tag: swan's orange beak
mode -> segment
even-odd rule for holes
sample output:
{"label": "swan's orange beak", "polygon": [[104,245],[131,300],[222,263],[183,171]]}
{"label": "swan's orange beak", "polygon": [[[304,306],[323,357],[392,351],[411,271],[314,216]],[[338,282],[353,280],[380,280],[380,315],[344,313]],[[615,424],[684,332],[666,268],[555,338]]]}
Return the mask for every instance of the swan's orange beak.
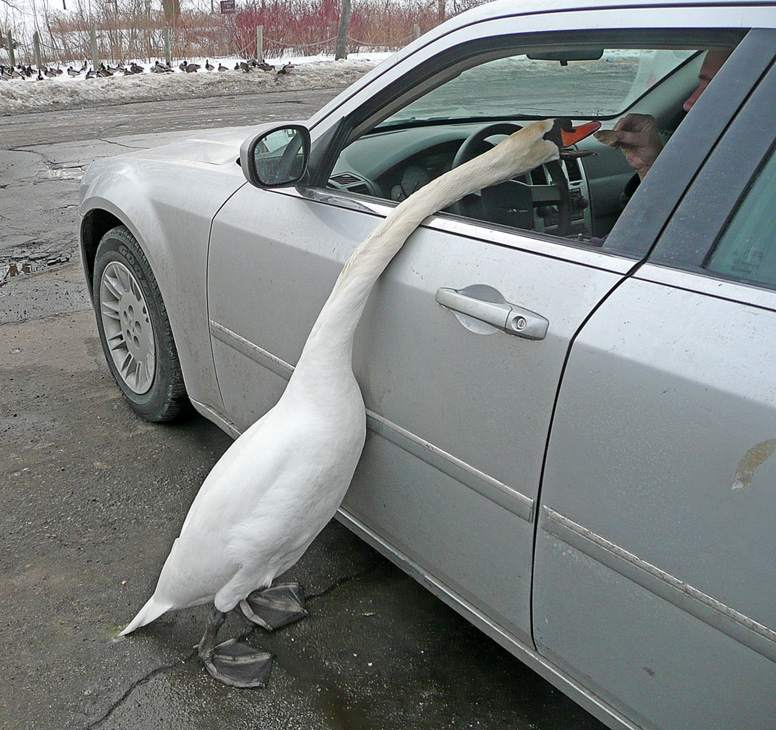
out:
{"label": "swan's orange beak", "polygon": [[563,147],[568,147],[577,143],[595,132],[601,127],[601,123],[597,121],[592,121],[567,130],[561,127],[561,138],[563,143]]}
{"label": "swan's orange beak", "polygon": [[594,153],[590,151],[581,151],[568,149],[596,131],[601,127],[601,123],[597,121],[593,121],[573,127],[570,119],[566,118],[555,119],[551,130],[544,135],[544,139],[551,141],[558,145],[561,157],[565,158],[586,156]]}

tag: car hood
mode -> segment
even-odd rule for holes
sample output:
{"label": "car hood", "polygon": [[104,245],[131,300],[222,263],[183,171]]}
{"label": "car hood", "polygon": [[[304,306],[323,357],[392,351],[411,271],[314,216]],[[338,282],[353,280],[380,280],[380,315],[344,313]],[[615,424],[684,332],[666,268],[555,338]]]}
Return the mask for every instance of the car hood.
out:
{"label": "car hood", "polygon": [[154,160],[167,159],[182,162],[202,163],[214,165],[234,164],[235,160],[239,157],[240,147],[245,139],[252,136],[273,125],[268,123],[263,125],[225,129],[193,134],[189,132],[180,140],[174,141],[162,146],[133,152],[124,156]]}
{"label": "car hood", "polygon": [[[113,197],[114,203],[121,208],[121,196],[129,194],[148,194],[151,187],[163,188],[166,181],[182,175],[188,186],[200,183],[214,185],[228,195],[238,186],[244,183],[245,179],[238,164],[242,142],[275,125],[275,123],[208,131],[192,134],[192,132],[180,133],[180,138],[161,146],[137,150],[119,155],[100,159],[91,164],[82,178],[80,187],[81,211],[82,215],[88,208],[102,205],[106,196]],[[126,190],[119,192],[121,178],[127,185],[132,179],[134,187],[131,192]],[[178,169],[180,173],[173,173],[173,169]],[[95,200],[95,193],[100,200]]]}

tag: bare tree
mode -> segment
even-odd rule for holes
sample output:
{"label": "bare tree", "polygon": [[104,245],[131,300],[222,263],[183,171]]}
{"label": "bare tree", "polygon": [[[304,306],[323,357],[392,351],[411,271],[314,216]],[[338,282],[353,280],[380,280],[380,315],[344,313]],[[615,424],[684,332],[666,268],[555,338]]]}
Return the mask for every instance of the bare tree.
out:
{"label": "bare tree", "polygon": [[345,59],[347,56],[347,38],[352,9],[351,0],[342,0],[342,8],[339,25],[335,53],[335,60]]}
{"label": "bare tree", "polygon": [[180,0],[162,0],[162,4],[165,16],[168,23],[175,25],[180,13]]}

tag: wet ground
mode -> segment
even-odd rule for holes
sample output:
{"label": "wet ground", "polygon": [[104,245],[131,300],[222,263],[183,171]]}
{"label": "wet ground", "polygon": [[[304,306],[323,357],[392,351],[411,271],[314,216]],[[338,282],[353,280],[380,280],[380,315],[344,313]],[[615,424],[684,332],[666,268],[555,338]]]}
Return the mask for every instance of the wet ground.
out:
{"label": "wet ground", "polygon": [[[239,636],[278,655],[268,690],[232,690],[209,679],[193,653],[208,608],[171,613],[125,640],[115,636],[151,593],[161,565],[203,478],[230,442],[227,436],[200,417],[175,426],[151,425],[137,418],[122,400],[103,359],[76,255],[78,178],[90,160],[130,148],[158,144],[177,132],[158,133],[173,109],[161,103],[94,113],[90,110],[0,117],[0,418],[0,728],[54,730],[144,728],[301,730],[478,728],[520,730],[601,730],[599,723],[337,523],[330,524],[292,572],[308,591],[310,618],[272,634],[252,629],[239,617],[230,617],[222,636]],[[229,123],[240,124],[270,114],[300,118],[322,104],[333,92],[329,89],[262,109],[262,99],[241,98],[230,109]],[[186,107],[189,129],[213,126],[211,101]],[[114,127],[117,118],[135,119],[132,130]]]}

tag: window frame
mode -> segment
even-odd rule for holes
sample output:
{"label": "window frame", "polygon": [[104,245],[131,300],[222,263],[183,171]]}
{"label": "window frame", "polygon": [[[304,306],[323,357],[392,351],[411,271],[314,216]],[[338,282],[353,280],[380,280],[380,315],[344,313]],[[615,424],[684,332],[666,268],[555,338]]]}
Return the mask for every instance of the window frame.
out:
{"label": "window frame", "polygon": [[[737,82],[726,86],[718,85],[713,95],[720,103],[712,124],[696,121],[689,126],[686,120],[681,127],[691,126],[694,131],[684,132],[693,141],[683,149],[678,143],[670,160],[682,172],[678,176],[673,169],[663,173],[661,189],[648,193],[658,185],[642,186],[646,191],[639,190],[610,234],[603,252],[642,261],[651,250],[657,237],[698,169],[750,90],[748,83],[740,84],[740,78],[751,79],[753,66],[762,61],[762,42],[758,42],[758,31],[745,32],[742,28],[709,28],[700,29],[655,28],[571,31],[565,30],[521,33],[494,37],[482,37],[445,48],[367,98],[326,131],[313,147],[307,186],[325,191],[328,179],[341,152],[352,142],[408,103],[450,79],[454,68],[471,67],[473,56],[484,61],[516,52],[522,53],[533,49],[573,45],[592,47],[622,45],[623,33],[636,34],[632,46],[670,46],[676,43],[677,33],[682,32],[683,43],[702,43],[712,36],[714,46],[746,33],[726,65],[732,67],[726,75]],[[764,31],[768,39],[776,49],[776,31]],[[340,192],[328,198],[332,202],[348,193]],[[657,169],[650,174],[657,180]],[[665,150],[660,157],[668,156]]]}

